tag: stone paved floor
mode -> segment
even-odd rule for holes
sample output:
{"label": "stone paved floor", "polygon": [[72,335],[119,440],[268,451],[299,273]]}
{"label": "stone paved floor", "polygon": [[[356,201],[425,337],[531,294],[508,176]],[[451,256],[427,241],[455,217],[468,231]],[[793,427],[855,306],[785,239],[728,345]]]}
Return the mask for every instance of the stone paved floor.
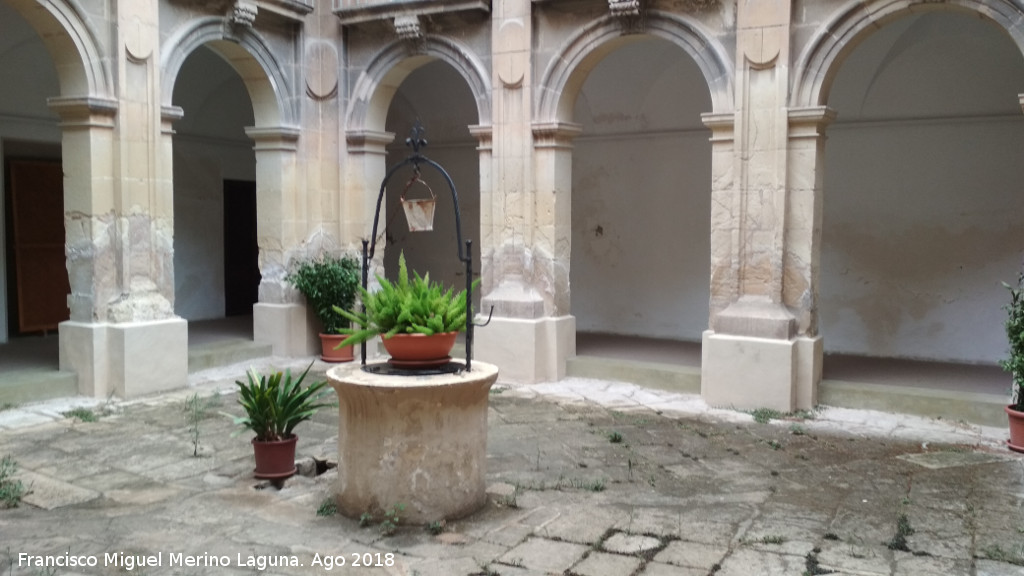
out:
{"label": "stone paved floor", "polygon": [[[313,477],[294,477],[279,490],[251,479],[252,453],[245,435],[231,437],[232,423],[220,412],[236,412],[228,370],[197,377],[194,389],[114,406],[80,399],[0,411],[0,456],[9,455],[20,465],[19,477],[32,489],[18,508],[0,510],[0,575],[75,574],[268,574],[579,576],[718,576],[799,575],[999,576],[1024,575],[1024,459],[1003,448],[1004,431],[857,411],[824,409],[807,418],[791,417],[758,424],[747,414],[708,409],[698,398],[640,389],[629,385],[578,379],[533,386],[498,385],[492,394],[488,446],[489,505],[469,518],[448,522],[437,535],[420,526],[401,526],[393,535],[383,535],[379,518],[362,528],[357,519],[316,514],[331,492],[332,471]],[[300,428],[300,457],[336,458],[337,415],[328,410]],[[213,403],[199,424],[199,453],[196,457],[184,406],[194,392]],[[51,569],[27,565],[26,555],[96,559],[98,567]],[[93,423],[61,416],[73,404],[87,404],[105,415]],[[161,566],[127,567],[139,555],[159,559]],[[282,556],[299,566],[268,566]],[[171,566],[191,559],[200,566]]]}

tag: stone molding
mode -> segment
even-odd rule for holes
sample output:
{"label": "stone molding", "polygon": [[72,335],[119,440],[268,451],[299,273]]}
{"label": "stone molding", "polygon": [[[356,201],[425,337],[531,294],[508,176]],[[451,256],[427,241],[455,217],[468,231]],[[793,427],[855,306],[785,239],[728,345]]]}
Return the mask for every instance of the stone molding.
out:
{"label": "stone molding", "polygon": [[350,153],[366,153],[386,155],[386,146],[394,141],[395,134],[391,132],[371,130],[351,130],[346,132],[346,140]]}
{"label": "stone molding", "polygon": [[789,103],[794,108],[818,105],[824,103],[835,68],[840,65],[841,57],[850,47],[859,43],[864,35],[874,33],[878,27],[902,14],[910,14],[921,10],[920,6],[926,5],[930,8],[967,11],[993,21],[1006,31],[1020,51],[1024,54],[1024,28],[1020,26],[1021,14],[1018,1],[1012,0],[962,0],[943,2],[932,0],[865,0],[847,3],[843,8],[833,12],[830,18],[821,22],[792,65],[793,72]]}
{"label": "stone molding", "polygon": [[407,15],[420,16],[443,13],[465,11],[480,11],[486,13],[491,12],[491,0],[411,0],[397,1],[379,0],[375,1],[357,0],[337,0],[337,6],[333,11],[342,25],[350,25],[379,20],[393,20],[400,16]]}
{"label": "stone molding", "polygon": [[69,97],[52,97],[47,100],[47,105],[61,117],[60,125],[63,129],[74,128],[114,128],[116,115],[119,108],[119,102],[113,99],[91,96],[73,96]]}
{"label": "stone molding", "polygon": [[289,126],[272,126],[268,127],[257,126],[253,127],[246,127],[245,132],[247,136],[255,141],[254,148],[256,152],[275,150],[293,152],[298,151],[297,142],[301,132],[300,128]]}
{"label": "stone molding", "polygon": [[534,139],[534,147],[539,149],[544,148],[553,148],[572,149],[573,145],[573,139],[582,132],[582,125],[569,122],[559,122],[537,122],[533,123],[532,128]]}
{"label": "stone molding", "polygon": [[[585,63],[595,50],[627,33],[619,19],[606,14],[577,29],[551,56],[535,86],[542,88],[536,92],[534,118],[540,121],[551,121],[571,117],[571,108],[578,92],[568,93],[575,76],[589,70]],[[732,110],[734,106],[733,85],[733,59],[718,39],[696,22],[680,15],[656,10],[645,10],[643,21],[644,32],[672,43],[682,49],[693,58],[708,84],[712,102],[712,110],[717,113]]]}
{"label": "stone molding", "polygon": [[489,152],[493,150],[493,126],[489,125],[470,125],[468,128],[471,135],[478,139],[477,151],[487,151]]}
{"label": "stone molding", "polygon": [[815,106],[802,108],[792,108],[788,110],[789,122],[789,138],[816,138],[824,135],[825,128],[836,118],[837,114],[835,110],[825,106]]}

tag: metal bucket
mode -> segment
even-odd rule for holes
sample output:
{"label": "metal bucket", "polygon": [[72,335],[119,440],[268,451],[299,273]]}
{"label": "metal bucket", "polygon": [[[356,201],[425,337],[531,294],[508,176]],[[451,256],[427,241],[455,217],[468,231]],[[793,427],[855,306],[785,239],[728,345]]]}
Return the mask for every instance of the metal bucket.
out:
{"label": "metal bucket", "polygon": [[[401,198],[401,202],[407,221],[410,232],[425,231],[432,231],[433,227],[433,221],[436,203],[436,197],[431,188],[424,181],[419,178],[418,172],[410,180],[407,184]],[[417,182],[418,182],[427,188],[430,193],[431,197],[422,199],[407,199],[406,195],[410,187]]]}

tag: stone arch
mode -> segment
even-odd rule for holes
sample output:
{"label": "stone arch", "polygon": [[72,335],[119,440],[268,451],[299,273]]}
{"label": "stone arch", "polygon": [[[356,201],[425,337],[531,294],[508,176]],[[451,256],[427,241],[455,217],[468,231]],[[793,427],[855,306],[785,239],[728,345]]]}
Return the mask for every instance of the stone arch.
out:
{"label": "stone arch", "polygon": [[[535,119],[542,122],[571,121],[575,99],[588,73],[599,60],[624,42],[628,42],[633,35],[624,35],[621,23],[615,16],[606,15],[579,29],[554,56],[540,80]],[[710,91],[713,110],[708,112],[725,112],[733,109],[732,65],[725,49],[701,26],[683,16],[657,11],[647,11],[643,34],[667,40],[681,48],[694,59],[706,80]]]}
{"label": "stone arch", "polygon": [[67,0],[9,0],[9,4],[28,21],[40,36],[55,63],[63,96],[92,96],[111,97],[114,93],[112,77],[108,65],[108,59],[104,57],[95,35],[82,16],[78,7]]}
{"label": "stone arch", "polygon": [[162,82],[161,86],[163,106],[171,106],[175,81],[186,58],[199,46],[206,45],[226,59],[241,77],[251,97],[256,126],[296,126],[298,122],[297,99],[291,97],[293,91],[283,67],[261,36],[254,30],[248,27],[233,27],[220,17],[203,17],[180,29],[163,44],[161,58]]}
{"label": "stone arch", "polygon": [[396,41],[386,46],[373,58],[357,80],[352,91],[346,125],[349,132],[360,133],[366,130],[383,130],[389,106],[393,95],[407,75],[432,59],[441,60],[452,66],[467,83],[477,104],[478,121],[480,125],[491,125],[491,110],[489,74],[481,61],[468,49],[449,39],[436,36],[427,36],[415,50],[405,41]]}
{"label": "stone arch", "polygon": [[796,62],[793,87],[790,97],[790,104],[793,108],[823,105],[827,103],[832,82],[846,56],[869,34],[880,26],[907,13],[925,10],[949,10],[967,12],[994,21],[1006,31],[1024,55],[1024,32],[1018,24],[1024,15],[1024,7],[1020,0],[948,0],[937,2],[933,0],[876,0],[867,2],[854,1],[847,4],[821,26],[804,49]]}

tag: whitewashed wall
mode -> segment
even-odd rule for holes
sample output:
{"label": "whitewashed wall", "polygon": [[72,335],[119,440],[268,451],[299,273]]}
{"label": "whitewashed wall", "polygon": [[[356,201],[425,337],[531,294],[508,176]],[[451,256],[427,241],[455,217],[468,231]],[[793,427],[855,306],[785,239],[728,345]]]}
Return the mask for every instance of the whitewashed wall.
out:
{"label": "whitewashed wall", "polygon": [[697,341],[708,324],[710,252],[710,132],[701,124],[700,114],[712,110],[706,82],[693,61],[684,51],[662,40],[648,40],[625,46],[610,54],[591,72],[576,102],[575,121],[583,125],[583,133],[576,139],[573,157],[571,303],[579,331],[624,334]]}
{"label": "whitewashed wall", "polygon": [[174,149],[175,273],[175,313],[188,320],[222,318],[225,312],[223,219],[224,215],[223,179],[255,180],[255,156],[244,128],[254,123],[250,98],[238,74],[212,51],[201,49],[193,53],[185,63],[174,87],[174,103],[184,109],[185,116],[175,124]]}
{"label": "whitewashed wall", "polygon": [[865,40],[842,66],[828,102],[840,115],[827,132],[820,316],[826,351],[865,355],[992,363],[1004,357],[1006,347],[1002,324],[1007,294],[1000,281],[1014,282],[1024,251],[1024,192],[1024,126],[1017,95],[1024,91],[1024,60],[1004,32],[979,18],[950,13],[935,13],[898,20]]}

